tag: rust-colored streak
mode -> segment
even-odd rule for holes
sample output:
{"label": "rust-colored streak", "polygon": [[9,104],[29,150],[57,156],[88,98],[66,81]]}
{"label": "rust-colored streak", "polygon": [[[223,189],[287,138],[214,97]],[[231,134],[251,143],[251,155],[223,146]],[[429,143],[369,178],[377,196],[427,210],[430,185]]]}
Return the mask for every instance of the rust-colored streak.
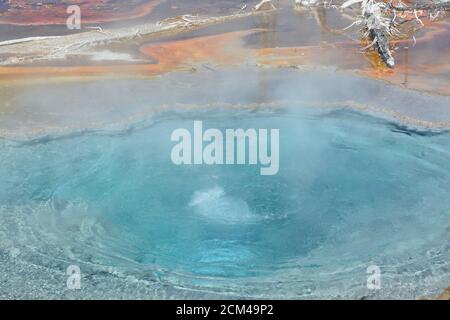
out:
{"label": "rust-colored streak", "polygon": [[144,45],[139,49],[142,53],[153,58],[158,63],[150,64],[122,64],[95,66],[70,66],[58,67],[54,66],[34,67],[0,67],[0,78],[18,78],[34,76],[36,77],[59,76],[71,76],[75,77],[114,74],[125,74],[158,75],[176,70],[183,70],[191,69],[195,64],[208,63],[215,65],[226,65],[239,64],[246,61],[246,57],[250,59],[250,51],[245,49],[244,50],[242,37],[258,31],[259,30],[248,30],[195,38],[171,42],[165,42],[156,44]]}
{"label": "rust-colored streak", "polygon": [[396,69],[389,69],[384,65],[375,51],[363,54],[359,49],[366,44],[346,41],[330,43],[321,42],[316,45],[291,47],[251,48],[245,46],[245,37],[257,32],[264,32],[264,29],[253,29],[185,39],[147,44],[140,46],[140,52],[152,58],[157,63],[123,64],[83,66],[13,67],[0,67],[0,79],[7,79],[32,77],[41,78],[52,76],[63,77],[76,77],[106,75],[138,75],[149,76],[158,75],[177,70],[193,70],[203,66],[207,67],[249,64],[273,67],[330,66],[352,71],[367,76],[410,88],[450,95],[450,89],[448,85],[448,74],[450,67],[448,60],[450,50],[447,39],[450,27],[449,22],[440,22],[427,27],[417,39],[417,44],[413,47],[412,39],[399,41],[395,43],[398,48],[394,55],[397,61]]}
{"label": "rust-colored streak", "polygon": [[331,66],[336,66],[342,69],[357,69],[361,68],[365,65],[365,61],[357,51],[345,46],[325,44],[324,45],[314,46],[275,48],[269,48],[257,49],[256,53],[259,63],[270,66],[279,67],[286,67],[312,65]]}
{"label": "rust-colored streak", "polygon": [[143,73],[150,69],[151,65],[139,64],[131,65],[124,64],[116,65],[94,66],[72,66],[56,67],[52,66],[38,67],[0,67],[0,77],[6,77],[10,78],[15,77],[24,77],[37,76],[41,77],[48,76],[71,76],[75,77],[82,76],[87,76],[102,75],[110,73]]}
{"label": "rust-colored streak", "polygon": [[[143,0],[139,1],[134,5],[130,5],[127,1],[105,0],[72,0],[69,5],[78,5],[81,10],[82,23],[100,23],[111,22],[119,20],[140,18],[149,14],[161,2],[158,0]],[[0,24],[23,25],[58,25],[65,24],[70,15],[66,11],[69,4],[53,4],[44,0],[38,5],[34,5],[25,0],[11,0],[7,11],[0,13]]]}
{"label": "rust-colored streak", "polygon": [[201,37],[178,41],[146,45],[141,48],[141,52],[158,61],[158,67],[160,72],[167,72],[189,64],[204,63],[208,62],[217,65],[229,65],[242,63],[248,59],[250,51],[244,48],[242,38],[247,35],[257,32],[259,30],[253,29],[251,30],[232,32],[216,35]]}

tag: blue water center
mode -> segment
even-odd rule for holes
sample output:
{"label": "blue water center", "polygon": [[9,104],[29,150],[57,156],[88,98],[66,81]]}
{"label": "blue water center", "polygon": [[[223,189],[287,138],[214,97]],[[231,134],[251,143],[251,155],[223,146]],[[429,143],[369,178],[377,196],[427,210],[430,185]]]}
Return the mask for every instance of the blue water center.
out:
{"label": "blue water center", "polygon": [[[166,283],[207,292],[222,291],[256,297],[300,297],[312,294],[323,297],[334,295],[340,290],[361,295],[366,293],[366,268],[377,264],[382,270],[385,297],[396,290],[415,290],[432,282],[449,281],[450,201],[450,134],[406,129],[399,125],[344,109],[328,110],[275,108],[256,110],[211,110],[165,113],[153,118],[145,124],[119,131],[97,131],[25,141],[1,140],[0,145],[0,217],[15,214],[30,222],[30,228],[44,237],[47,246],[64,249],[69,260],[94,265],[146,271]],[[202,120],[205,128],[279,129],[279,173],[262,177],[259,165],[175,165],[170,157],[174,143],[169,138],[176,128],[192,128],[194,120]],[[45,244],[38,241],[28,244],[44,252]],[[27,236],[17,232],[15,236],[25,246]]]}

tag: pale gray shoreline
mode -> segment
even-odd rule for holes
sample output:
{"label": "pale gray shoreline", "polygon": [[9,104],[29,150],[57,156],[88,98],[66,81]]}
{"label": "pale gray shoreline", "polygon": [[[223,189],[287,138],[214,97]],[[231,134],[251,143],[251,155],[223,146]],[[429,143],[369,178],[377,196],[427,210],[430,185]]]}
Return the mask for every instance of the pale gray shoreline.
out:
{"label": "pale gray shoreline", "polygon": [[214,70],[204,70],[194,73],[174,72],[150,79],[103,79],[80,81],[50,85],[46,84],[23,85],[14,89],[12,94],[5,87],[0,94],[3,98],[0,121],[0,138],[26,140],[40,137],[66,135],[87,130],[99,130],[110,127],[128,127],[163,111],[222,107],[237,108],[280,107],[285,108],[314,107],[332,109],[350,108],[415,130],[430,131],[445,131],[450,129],[450,97],[410,90],[347,72],[318,68],[301,71],[294,69],[263,69],[252,66]]}

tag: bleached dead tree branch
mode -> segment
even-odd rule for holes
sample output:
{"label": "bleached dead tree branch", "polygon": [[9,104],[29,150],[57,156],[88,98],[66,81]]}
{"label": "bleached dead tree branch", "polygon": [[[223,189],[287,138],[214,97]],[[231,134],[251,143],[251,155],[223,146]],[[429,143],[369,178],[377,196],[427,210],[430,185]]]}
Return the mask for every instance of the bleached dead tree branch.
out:
{"label": "bleached dead tree branch", "polygon": [[[411,4],[407,5],[399,0],[394,3],[393,0],[347,0],[339,6],[340,10],[346,10],[357,6],[358,10],[353,22],[343,30],[346,30],[357,25],[360,29],[363,37],[370,42],[362,50],[375,49],[384,63],[392,69],[395,65],[395,61],[390,49],[390,39],[397,38],[403,36],[397,27],[401,24],[415,19],[422,28],[424,25],[417,12],[426,12],[429,19],[434,20],[443,15],[450,10],[450,2],[444,1],[421,3]],[[332,5],[332,0],[295,0],[296,6],[303,6],[308,7],[322,5],[326,7],[335,7],[335,4]],[[398,22],[398,13],[402,13],[403,18]],[[414,35],[413,39],[415,43]]]}

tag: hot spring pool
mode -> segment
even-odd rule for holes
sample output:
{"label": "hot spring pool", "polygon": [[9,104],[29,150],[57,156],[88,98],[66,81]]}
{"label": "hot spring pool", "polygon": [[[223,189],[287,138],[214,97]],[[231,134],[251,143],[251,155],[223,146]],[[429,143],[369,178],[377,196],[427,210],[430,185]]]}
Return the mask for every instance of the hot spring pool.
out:
{"label": "hot spring pool", "polygon": [[[79,265],[88,279],[99,272],[131,281],[147,281],[175,297],[235,297],[271,298],[394,297],[412,298],[437,292],[450,284],[450,134],[407,130],[395,124],[343,109],[343,110],[279,109],[166,112],[138,126],[119,131],[96,131],[24,141],[1,140],[0,145],[0,249],[16,258],[62,272],[70,265]],[[258,165],[175,166],[170,159],[172,131],[177,128],[191,128],[194,120],[202,120],[206,128],[276,128],[280,130],[280,167],[277,176],[260,176]],[[368,291],[366,268],[372,265],[381,267],[382,290]],[[120,288],[106,288],[117,292],[120,297]]]}

